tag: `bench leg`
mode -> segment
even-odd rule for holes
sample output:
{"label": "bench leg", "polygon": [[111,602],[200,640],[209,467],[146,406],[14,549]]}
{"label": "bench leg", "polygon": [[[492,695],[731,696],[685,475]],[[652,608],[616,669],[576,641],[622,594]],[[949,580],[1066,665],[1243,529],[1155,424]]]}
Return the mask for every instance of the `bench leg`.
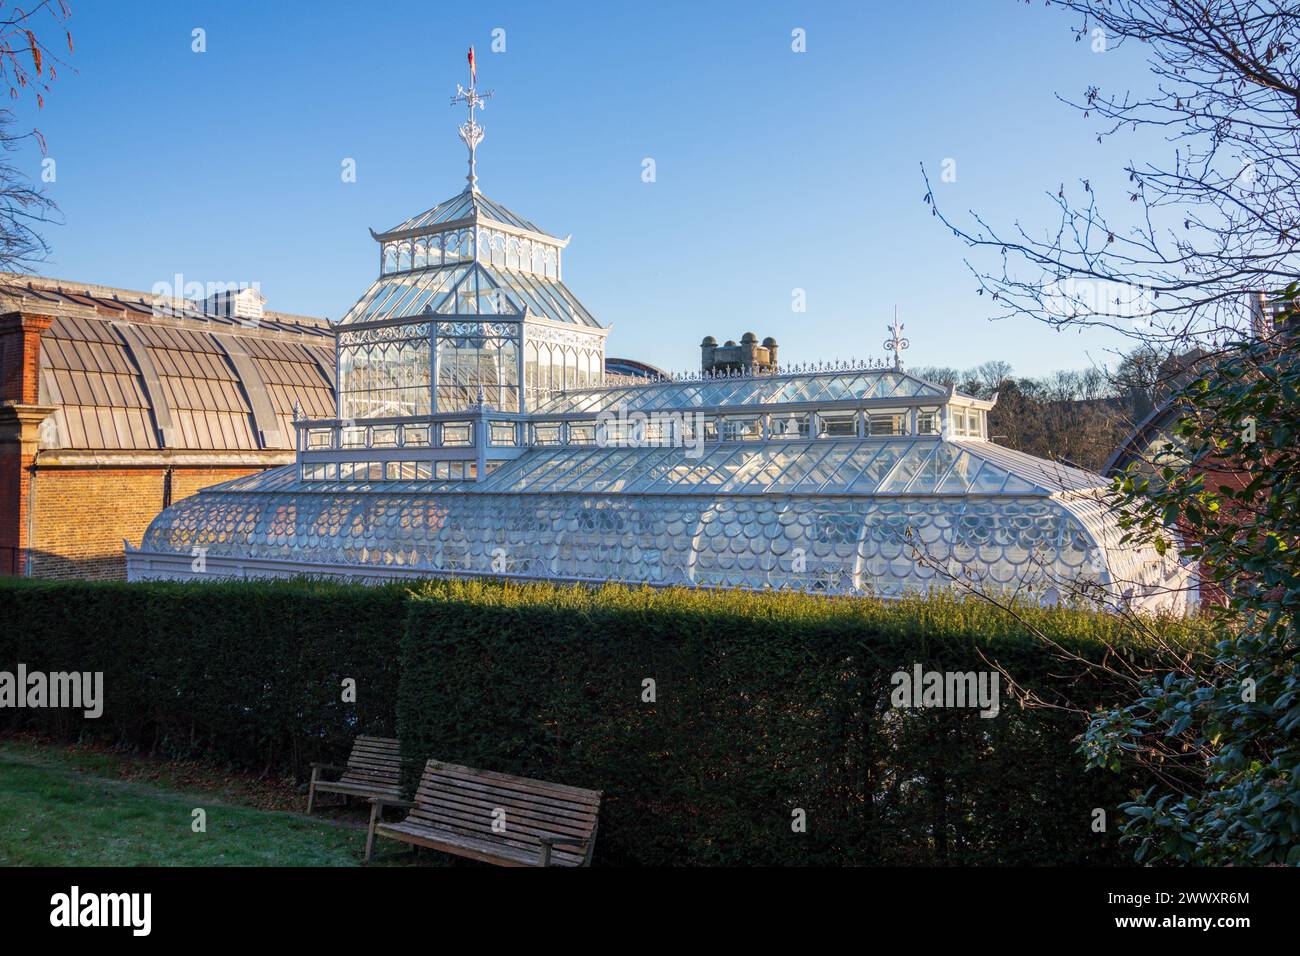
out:
{"label": "bench leg", "polygon": [[380,804],[372,804],[364,857],[364,862],[369,863],[372,856],[376,828],[381,809]]}
{"label": "bench leg", "polygon": [[311,815],[313,806],[315,789],[319,771],[319,768],[313,768],[311,778],[309,789],[309,797],[306,811],[307,815]]}

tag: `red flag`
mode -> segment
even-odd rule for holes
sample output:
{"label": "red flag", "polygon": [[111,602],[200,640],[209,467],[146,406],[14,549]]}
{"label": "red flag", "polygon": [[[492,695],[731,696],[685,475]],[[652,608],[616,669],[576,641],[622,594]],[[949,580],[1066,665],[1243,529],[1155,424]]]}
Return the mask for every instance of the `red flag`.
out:
{"label": "red flag", "polygon": [[474,56],[474,49],[471,45],[468,52],[468,61],[471,72],[471,84],[472,86],[476,84],[476,70]]}

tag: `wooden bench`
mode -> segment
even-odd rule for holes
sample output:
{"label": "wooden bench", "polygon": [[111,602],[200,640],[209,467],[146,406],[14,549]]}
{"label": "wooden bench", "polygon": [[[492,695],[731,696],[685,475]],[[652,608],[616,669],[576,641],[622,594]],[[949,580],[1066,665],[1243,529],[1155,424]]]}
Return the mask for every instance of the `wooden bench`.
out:
{"label": "wooden bench", "polygon": [[[601,792],[429,760],[425,768],[413,802],[379,795],[371,799],[372,808],[365,852],[365,860],[370,861],[376,835],[489,863],[508,866],[590,866],[597,828]],[[382,810],[390,805],[410,810],[404,820],[397,823],[382,823]]]}
{"label": "wooden bench", "polygon": [[[359,736],[354,743],[345,768],[313,762],[307,813],[311,814],[317,791],[343,794],[345,798],[355,796],[367,798],[378,797],[400,798],[400,757],[398,740],[371,736]],[[326,780],[320,776],[323,772],[342,773],[338,780]]]}

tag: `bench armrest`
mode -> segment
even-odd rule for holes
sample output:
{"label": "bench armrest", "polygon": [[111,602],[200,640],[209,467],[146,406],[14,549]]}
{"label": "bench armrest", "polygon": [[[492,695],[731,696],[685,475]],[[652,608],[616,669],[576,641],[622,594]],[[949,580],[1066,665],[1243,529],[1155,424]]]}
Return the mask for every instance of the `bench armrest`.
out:
{"label": "bench armrest", "polygon": [[325,770],[342,773],[346,771],[346,768],[341,766],[326,763],[316,762],[311,762],[310,767],[317,770]]}
{"label": "bench armrest", "polygon": [[380,808],[388,806],[411,809],[417,805],[412,801],[389,797],[381,796],[369,797],[369,802],[376,807]]}
{"label": "bench armrest", "polygon": [[371,811],[367,834],[367,838],[364,856],[364,861],[368,863],[371,859],[376,832],[384,807],[394,807],[411,808],[415,806],[415,802],[384,796],[370,797]]}

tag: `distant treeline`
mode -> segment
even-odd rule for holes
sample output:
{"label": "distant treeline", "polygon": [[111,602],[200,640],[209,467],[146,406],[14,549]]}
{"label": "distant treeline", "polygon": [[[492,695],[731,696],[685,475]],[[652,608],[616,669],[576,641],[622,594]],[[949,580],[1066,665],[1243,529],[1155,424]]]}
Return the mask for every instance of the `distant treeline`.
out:
{"label": "distant treeline", "polygon": [[1047,459],[1061,461],[1094,471],[1100,471],[1118,445],[1126,439],[1153,404],[1152,384],[1137,378],[1132,360],[1126,359],[1117,374],[1095,367],[1082,370],[1061,370],[1042,377],[1016,377],[1007,361],[990,361],[965,371],[949,367],[910,367],[909,372],[935,384],[952,385],[962,392],[986,399],[997,393],[997,404],[989,415],[989,436],[997,443]]}

